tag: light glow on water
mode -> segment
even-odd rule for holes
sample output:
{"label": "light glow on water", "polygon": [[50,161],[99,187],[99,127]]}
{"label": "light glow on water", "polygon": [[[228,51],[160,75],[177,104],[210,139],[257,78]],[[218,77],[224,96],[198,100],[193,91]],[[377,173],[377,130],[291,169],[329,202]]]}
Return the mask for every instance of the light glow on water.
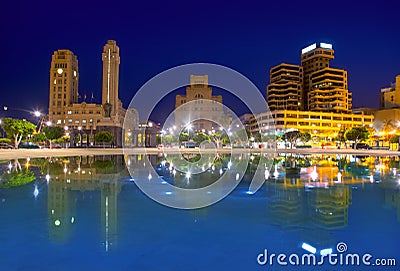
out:
{"label": "light glow on water", "polygon": [[316,168],[316,166],[314,166],[314,168],[311,174],[310,175],[312,180],[315,181],[316,181],[317,177],[318,179],[318,174]]}
{"label": "light glow on water", "polygon": [[37,185],[35,185],[33,194],[35,198],[37,198],[39,194],[39,190]]}

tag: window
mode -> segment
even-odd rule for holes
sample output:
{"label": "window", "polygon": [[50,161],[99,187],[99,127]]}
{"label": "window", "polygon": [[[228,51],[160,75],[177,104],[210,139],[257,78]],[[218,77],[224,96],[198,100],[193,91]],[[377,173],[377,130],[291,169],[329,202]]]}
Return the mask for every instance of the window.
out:
{"label": "window", "polygon": [[72,114],[72,111],[70,110],[66,113],[70,115]]}

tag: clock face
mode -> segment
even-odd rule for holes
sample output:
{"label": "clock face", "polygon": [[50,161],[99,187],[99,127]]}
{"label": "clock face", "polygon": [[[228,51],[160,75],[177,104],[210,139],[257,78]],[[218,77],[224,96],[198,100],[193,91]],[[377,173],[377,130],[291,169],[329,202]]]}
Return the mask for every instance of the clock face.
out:
{"label": "clock face", "polygon": [[62,74],[63,71],[60,67],[57,71],[58,74]]}

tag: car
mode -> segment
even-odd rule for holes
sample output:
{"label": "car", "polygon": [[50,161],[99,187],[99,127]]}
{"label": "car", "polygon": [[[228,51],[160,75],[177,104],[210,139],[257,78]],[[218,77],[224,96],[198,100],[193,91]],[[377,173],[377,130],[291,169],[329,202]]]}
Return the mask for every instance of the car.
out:
{"label": "car", "polygon": [[27,149],[40,149],[40,146],[36,144],[29,142],[27,143],[20,143],[18,147],[18,148]]}
{"label": "car", "polygon": [[368,144],[364,143],[357,143],[359,144],[354,144],[353,147],[353,149],[371,149],[371,148]]}
{"label": "car", "polygon": [[57,144],[52,144],[51,147],[51,149],[61,149],[62,148],[61,145]]}
{"label": "car", "polygon": [[11,145],[7,143],[2,142],[1,144],[0,142],[0,149],[14,149],[14,146]]}

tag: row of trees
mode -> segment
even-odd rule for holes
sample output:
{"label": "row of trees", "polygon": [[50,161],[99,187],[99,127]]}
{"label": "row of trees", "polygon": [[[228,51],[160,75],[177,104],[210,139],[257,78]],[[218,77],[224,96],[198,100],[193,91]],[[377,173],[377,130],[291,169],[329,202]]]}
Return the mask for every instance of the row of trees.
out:
{"label": "row of trees", "polygon": [[[8,140],[13,143],[15,148],[18,148],[21,142],[26,139],[34,143],[42,143],[48,141],[50,142],[59,140],[63,138],[63,141],[67,139],[62,128],[58,126],[45,126],[39,133],[36,129],[36,125],[28,121],[19,119],[8,118],[4,118],[1,123],[1,127],[6,134]],[[111,133],[104,131],[96,134],[94,138],[95,142],[104,144],[114,142],[114,137]]]}
{"label": "row of trees", "polygon": [[[263,136],[259,133],[251,134],[249,130],[238,131],[229,138],[227,134],[223,131],[216,132],[210,135],[203,132],[197,132],[191,135],[187,132],[181,132],[178,138],[176,135],[170,134],[163,136],[162,142],[167,145],[180,142],[191,141],[195,142],[197,145],[204,141],[213,141],[219,148],[224,144],[229,144],[233,145],[237,143],[242,139],[247,138],[249,142],[240,142],[244,144],[253,142],[258,143],[274,142],[280,140],[289,143],[293,146],[299,141],[304,145],[312,139],[312,135],[310,133],[297,131],[290,131],[280,136],[272,135]],[[341,142],[352,141],[357,144],[368,139],[370,132],[364,127],[356,127],[349,130],[340,132],[335,140]]]}

